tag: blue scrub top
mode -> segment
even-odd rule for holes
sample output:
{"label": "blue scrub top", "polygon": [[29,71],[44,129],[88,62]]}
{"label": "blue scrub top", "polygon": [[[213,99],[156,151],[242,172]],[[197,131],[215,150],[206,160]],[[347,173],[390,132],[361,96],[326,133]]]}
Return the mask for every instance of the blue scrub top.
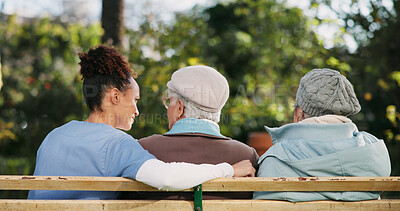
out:
{"label": "blue scrub top", "polygon": [[[72,121],[64,125],[51,131],[44,140],[38,150],[35,170],[34,175],[51,176],[79,176],[126,177],[135,179],[139,169],[144,162],[155,157],[141,147],[141,145],[131,136],[109,125],[100,123],[92,123],[80,121]],[[109,191],[59,191],[35,190],[29,192],[28,199],[113,199],[117,197],[117,192]]]}

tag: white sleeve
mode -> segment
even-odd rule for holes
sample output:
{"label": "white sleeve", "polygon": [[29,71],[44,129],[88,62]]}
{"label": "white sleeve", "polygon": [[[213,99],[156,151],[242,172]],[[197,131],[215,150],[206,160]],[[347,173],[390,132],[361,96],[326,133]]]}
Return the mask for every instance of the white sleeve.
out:
{"label": "white sleeve", "polygon": [[162,161],[155,159],[150,159],[143,163],[139,169],[136,176],[136,180],[157,188],[161,190],[176,191],[185,189],[190,188],[205,182],[209,180],[221,177],[232,177],[234,173],[233,167],[227,163],[223,163],[215,165],[207,164],[201,164],[199,165],[187,163],[166,163]]}

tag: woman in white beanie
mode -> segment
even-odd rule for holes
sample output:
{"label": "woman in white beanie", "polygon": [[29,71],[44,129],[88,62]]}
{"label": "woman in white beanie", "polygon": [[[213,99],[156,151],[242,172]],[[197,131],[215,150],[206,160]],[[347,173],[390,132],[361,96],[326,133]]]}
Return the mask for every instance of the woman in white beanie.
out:
{"label": "woman in white beanie", "polygon": [[[140,98],[139,86],[132,76],[133,72],[125,58],[112,47],[101,45],[95,48],[90,49],[88,53],[79,53],[81,72],[83,80],[83,96],[91,112],[86,121],[72,121],[55,129],[47,135],[38,150],[34,175],[51,176],[86,176],[125,177],[134,179],[160,189],[172,191],[186,189],[218,177],[247,176],[254,176],[255,170],[248,160],[232,165],[222,162],[215,165],[204,164],[198,165],[187,163],[168,163],[161,161],[140,146],[138,142],[131,136],[117,129],[130,130],[134,121],[135,117],[139,115],[137,104]],[[30,190],[28,199],[116,199],[119,192],[107,191],[66,191],[44,190]]]}
{"label": "woman in white beanie", "polygon": [[[296,96],[293,123],[277,128],[265,127],[271,137],[274,144],[259,160],[259,166],[258,177],[309,177],[332,176],[390,176],[391,168],[389,156],[384,141],[366,132],[359,132],[356,126],[347,116],[356,114],[362,109],[354,92],[352,84],[342,75],[337,71],[329,69],[314,69],[305,75],[301,80]],[[254,192],[253,199],[272,199],[294,201],[333,200],[354,201],[375,199],[379,198],[381,192]]]}
{"label": "woman in white beanie", "polygon": [[[257,161],[259,157],[254,148],[250,147],[242,142],[232,139],[221,134],[219,125],[221,110],[227,101],[229,96],[229,84],[225,77],[215,69],[211,67],[202,65],[182,67],[173,73],[170,80],[167,84],[168,98],[164,99],[170,130],[166,133],[161,135],[157,134],[144,138],[138,141],[141,146],[159,159],[165,162],[185,162],[199,164],[214,164],[224,162],[233,164],[241,160],[250,160],[255,169],[257,165]],[[124,193],[124,198],[148,199],[156,200],[168,198],[168,199],[193,200],[193,194],[181,192],[159,193],[152,194],[133,192]],[[228,193],[204,193],[203,199],[243,199],[252,197],[252,192],[230,192]]]}

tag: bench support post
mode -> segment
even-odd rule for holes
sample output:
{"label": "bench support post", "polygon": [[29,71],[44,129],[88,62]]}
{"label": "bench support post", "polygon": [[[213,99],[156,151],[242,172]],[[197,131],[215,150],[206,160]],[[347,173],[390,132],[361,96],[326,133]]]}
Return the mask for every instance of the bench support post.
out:
{"label": "bench support post", "polygon": [[202,184],[199,185],[194,187],[194,211],[201,211],[203,210],[202,203],[202,194],[203,196],[202,189]]}

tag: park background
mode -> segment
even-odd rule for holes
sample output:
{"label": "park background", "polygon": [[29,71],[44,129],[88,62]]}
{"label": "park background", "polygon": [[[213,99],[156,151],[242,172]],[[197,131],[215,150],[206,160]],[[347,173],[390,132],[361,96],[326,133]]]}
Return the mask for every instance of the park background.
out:
{"label": "park background", "polygon": [[[86,52],[92,47],[102,43],[113,45],[127,57],[138,76],[137,80],[141,88],[141,99],[138,104],[140,112],[129,134],[138,139],[157,133],[162,134],[168,130],[166,111],[161,100],[171,75],[176,70],[184,66],[202,64],[214,67],[228,79],[230,86],[230,98],[222,111],[220,126],[223,134],[246,143],[251,132],[263,131],[263,125],[278,126],[291,122],[295,95],[300,78],[311,69],[324,67],[338,70],[352,82],[362,107],[361,112],[351,118],[360,128],[385,140],[391,159],[393,176],[400,176],[400,128],[399,124],[400,88],[400,0],[307,0],[303,1],[263,0],[184,1],[130,0],[96,0],[96,8],[82,0],[62,0],[62,13],[40,0],[39,12],[32,15],[34,1],[0,0],[0,174],[6,175],[19,174],[33,174],[36,152],[43,139],[52,129],[72,120],[85,120],[89,112],[83,101],[77,52]],[[0,197],[26,197],[26,192],[2,191]],[[394,193],[384,193],[383,198],[399,197]],[[10,5],[23,7],[25,10],[9,10]]]}

